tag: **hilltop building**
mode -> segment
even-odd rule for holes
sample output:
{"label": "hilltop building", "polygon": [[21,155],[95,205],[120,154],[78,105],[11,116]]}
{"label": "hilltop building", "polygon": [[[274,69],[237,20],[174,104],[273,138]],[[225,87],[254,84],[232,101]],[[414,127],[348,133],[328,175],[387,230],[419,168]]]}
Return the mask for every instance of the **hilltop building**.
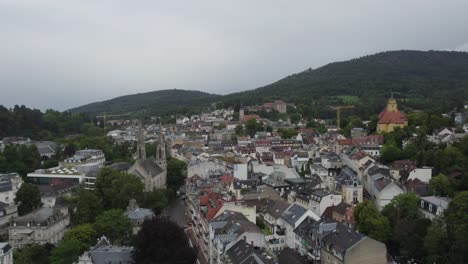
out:
{"label": "hilltop building", "polygon": [[397,103],[396,99],[392,96],[388,100],[386,108],[378,115],[377,132],[381,133],[385,132],[386,133],[391,132],[397,127],[403,128],[407,126],[408,122],[406,116],[402,112],[398,110]]}

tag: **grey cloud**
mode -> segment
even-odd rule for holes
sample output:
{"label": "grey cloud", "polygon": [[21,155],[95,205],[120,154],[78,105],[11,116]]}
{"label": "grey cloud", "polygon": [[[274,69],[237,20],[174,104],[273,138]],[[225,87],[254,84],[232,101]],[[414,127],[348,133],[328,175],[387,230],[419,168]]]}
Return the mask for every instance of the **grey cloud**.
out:
{"label": "grey cloud", "polygon": [[468,15],[468,1],[408,1],[404,0],[388,1],[276,1],[119,1],[111,0],[95,1],[89,0],[71,1],[49,0],[0,0],[0,31],[2,38],[0,53],[0,105],[24,104],[42,109],[50,107],[62,110],[87,103],[133,93],[172,88],[193,89],[222,94],[259,87],[310,67],[315,68],[330,62],[348,59],[387,50],[404,49],[468,50]]}

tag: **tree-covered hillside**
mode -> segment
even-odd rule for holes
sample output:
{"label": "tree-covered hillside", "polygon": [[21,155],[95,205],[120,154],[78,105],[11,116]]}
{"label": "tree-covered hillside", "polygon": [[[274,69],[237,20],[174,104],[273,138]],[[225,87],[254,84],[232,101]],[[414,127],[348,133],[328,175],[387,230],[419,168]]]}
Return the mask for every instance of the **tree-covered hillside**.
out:
{"label": "tree-covered hillside", "polygon": [[116,113],[137,112],[146,111],[152,114],[163,114],[184,113],[192,111],[200,110],[207,107],[213,102],[219,99],[220,96],[197,91],[191,91],[175,89],[170,90],[163,90],[145,93],[136,94],[118,97],[107,101],[97,102],[78,107],[70,110],[72,112],[84,112],[98,114],[105,112],[108,113]]}
{"label": "tree-covered hillside", "polygon": [[228,95],[222,98],[225,103],[242,103],[246,105],[274,99],[281,99],[285,101],[308,106],[311,114],[331,114],[334,113],[325,107],[328,105],[351,104],[358,106],[354,111],[358,114],[368,116],[379,112],[385,104],[386,99],[392,91],[396,97],[400,98],[400,105],[404,110],[419,109],[440,112],[457,106],[461,106],[466,97],[468,89],[468,52],[427,51],[389,51],[342,62],[332,63],[314,70],[310,69],[287,77],[269,85],[253,90]]}
{"label": "tree-covered hillside", "polygon": [[94,103],[73,109],[71,111],[96,113],[105,112],[121,112],[147,110],[158,114],[191,112],[205,107],[214,102],[223,103],[227,105],[251,105],[276,99],[280,99],[295,104],[299,106],[298,112],[305,117],[316,117],[329,118],[334,117],[334,111],[329,107],[335,105],[350,104],[355,105],[356,109],[346,112],[355,114],[365,118],[380,112],[391,92],[398,98],[400,107],[406,111],[417,109],[441,112],[463,105],[468,89],[468,53],[464,52],[432,51],[389,51],[342,62],[337,62],[315,69],[310,69],[287,77],[269,85],[253,90],[221,96],[194,91],[174,90],[166,90],[120,97],[107,101]]}

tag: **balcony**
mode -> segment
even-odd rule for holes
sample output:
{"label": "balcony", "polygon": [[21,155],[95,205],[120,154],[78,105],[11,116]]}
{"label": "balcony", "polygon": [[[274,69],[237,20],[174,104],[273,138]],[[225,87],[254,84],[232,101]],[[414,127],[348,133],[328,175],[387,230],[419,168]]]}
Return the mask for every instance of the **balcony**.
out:
{"label": "balcony", "polygon": [[285,230],[278,230],[275,232],[275,236],[284,236],[285,234]]}
{"label": "balcony", "polygon": [[278,225],[277,224],[276,229],[275,236],[284,236],[285,234],[285,232],[286,228]]}
{"label": "balcony", "polygon": [[311,259],[315,261],[319,261],[320,259],[320,250],[310,249],[307,253],[308,258]]}

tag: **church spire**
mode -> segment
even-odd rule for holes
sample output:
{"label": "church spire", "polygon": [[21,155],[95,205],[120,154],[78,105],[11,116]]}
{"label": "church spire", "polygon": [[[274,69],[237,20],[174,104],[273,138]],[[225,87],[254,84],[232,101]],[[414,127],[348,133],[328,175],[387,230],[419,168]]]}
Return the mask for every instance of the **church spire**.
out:
{"label": "church spire", "polygon": [[139,121],[138,128],[138,132],[137,155],[137,160],[142,160],[146,159],[146,158],[145,137],[141,121]]}
{"label": "church spire", "polygon": [[156,152],[156,159],[157,161],[161,166],[162,167],[166,165],[166,152],[165,139],[162,131],[163,129],[163,127],[161,122],[160,120],[159,131],[159,138],[157,147]]}

